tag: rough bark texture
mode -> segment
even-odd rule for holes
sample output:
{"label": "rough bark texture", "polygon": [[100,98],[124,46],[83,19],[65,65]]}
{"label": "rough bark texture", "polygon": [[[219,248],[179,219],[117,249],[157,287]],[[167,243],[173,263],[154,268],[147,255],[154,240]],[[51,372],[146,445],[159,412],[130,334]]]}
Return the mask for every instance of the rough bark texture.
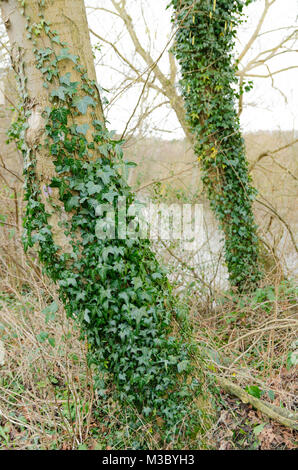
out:
{"label": "rough bark texture", "polygon": [[[18,0],[1,1],[1,11],[3,20],[5,24],[11,47],[11,57],[12,65],[27,96],[24,103],[24,112],[30,110],[31,114],[28,120],[28,128],[26,134],[26,142],[29,148],[34,149],[34,158],[36,158],[36,174],[40,184],[42,202],[45,206],[47,212],[51,214],[50,222],[54,230],[54,234],[57,245],[66,248],[68,243],[63,230],[59,228],[58,222],[67,218],[66,214],[59,199],[57,189],[53,189],[53,200],[61,209],[60,216],[50,204],[46,194],[46,189],[55,175],[55,167],[45,145],[37,149],[38,144],[43,143],[44,133],[44,120],[41,114],[49,103],[49,91],[43,86],[44,80],[40,71],[36,66],[36,59],[33,52],[34,46],[28,36],[26,17],[30,17],[30,25],[40,23],[41,2],[34,0],[26,0],[25,14],[23,14],[23,8]],[[53,25],[61,40],[71,46],[71,53],[79,56],[82,65],[86,68],[90,80],[96,80],[96,76],[90,40],[85,8],[83,0],[46,0],[42,8],[45,18]],[[69,60],[59,61],[59,72],[63,75],[70,71],[72,81],[80,81],[80,74],[73,69],[72,64]],[[101,102],[99,95],[95,111],[98,119],[104,121]],[[44,48],[50,46],[48,38],[43,38]],[[77,119],[77,125],[83,119],[79,115]],[[82,116],[85,122],[87,116]]]}

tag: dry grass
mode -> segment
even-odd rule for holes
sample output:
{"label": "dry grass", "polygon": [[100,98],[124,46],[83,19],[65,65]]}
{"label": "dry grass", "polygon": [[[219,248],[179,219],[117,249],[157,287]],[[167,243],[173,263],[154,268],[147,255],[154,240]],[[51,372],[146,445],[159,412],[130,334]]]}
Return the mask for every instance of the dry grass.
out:
{"label": "dry grass", "polygon": [[[55,287],[42,277],[37,278],[35,272],[28,267],[28,277],[26,286],[20,291],[7,285],[6,290],[0,294],[0,338],[3,342],[5,353],[5,362],[0,368],[0,449],[65,449],[126,449],[133,448],[166,449],[179,448],[179,442],[162,442],[157,428],[144,421],[142,416],[137,414],[136,410],[127,410],[114,401],[111,393],[105,398],[98,397],[92,388],[92,370],[88,367],[86,359],[87,346],[85,341],[80,340],[78,328],[71,320],[67,319],[56,295]],[[195,442],[197,447],[205,447],[204,436],[210,427],[211,418],[207,415],[202,422],[200,433]],[[130,412],[138,417],[139,425],[135,427],[128,425]],[[60,306],[54,315],[48,309],[54,303]],[[207,402],[202,398],[200,408],[204,411]],[[183,442],[182,448],[187,448],[187,441]]]}
{"label": "dry grass", "polygon": [[0,389],[1,393],[0,405],[2,426],[2,436],[6,434],[6,448],[41,448],[45,449],[66,447],[75,448],[84,442],[89,433],[92,405],[94,398],[91,374],[86,362],[86,344],[79,340],[79,333],[76,327],[65,315],[61,306],[52,317],[44,313],[46,307],[54,301],[59,305],[54,288],[49,282],[41,277],[37,282],[35,273],[27,269],[28,279],[23,291],[19,291],[10,286],[7,293],[1,295],[0,323],[2,340],[5,346],[5,365],[1,367]]}
{"label": "dry grass", "polygon": [[[298,343],[297,339],[298,323],[298,309],[297,290],[287,281],[278,282],[268,278],[253,295],[239,297],[235,296],[217,298],[215,307],[207,313],[204,304],[199,304],[194,296],[192,309],[196,330],[198,343],[207,356],[207,366],[209,370],[209,380],[212,376],[216,382],[216,378],[219,374],[252,393],[257,393],[264,401],[292,412],[297,412],[298,398]],[[298,433],[272,422],[262,413],[254,411],[250,406],[242,404],[236,399],[221,391],[220,397],[221,411],[209,434],[215,448],[226,449],[251,449],[255,448],[268,449],[292,449],[298,445]]]}

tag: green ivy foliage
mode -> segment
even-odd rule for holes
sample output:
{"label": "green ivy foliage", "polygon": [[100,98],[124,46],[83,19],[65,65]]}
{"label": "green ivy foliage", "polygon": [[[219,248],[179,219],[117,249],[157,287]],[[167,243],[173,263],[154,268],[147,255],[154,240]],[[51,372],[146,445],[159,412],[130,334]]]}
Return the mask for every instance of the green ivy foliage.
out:
{"label": "green ivy foliage", "polygon": [[[87,338],[89,347],[88,362],[96,368],[95,385],[99,395],[103,396],[113,390],[122,403],[136,409],[149,419],[159,416],[173,435],[177,430],[176,425],[188,427],[191,421],[184,418],[190,412],[194,390],[199,391],[198,382],[192,375],[191,355],[193,347],[189,338],[191,333],[185,314],[173,296],[165,271],[159,264],[150,248],[149,241],[136,238],[118,239],[99,239],[96,235],[96,228],[101,216],[96,212],[99,206],[108,202],[116,205],[118,197],[125,197],[128,206],[134,202],[134,196],[121,172],[124,164],[121,145],[106,128],[104,123],[97,120],[94,111],[98,94],[95,82],[90,81],[77,56],[72,54],[66,44],[61,42],[59,36],[43,18],[40,25],[31,25],[28,17],[28,37],[33,41],[37,67],[44,77],[44,86],[48,89],[51,105],[44,110],[45,128],[45,139],[34,148],[26,146],[25,134],[30,110],[20,119],[21,131],[16,133],[17,124],[11,132],[11,137],[16,138],[24,156],[26,184],[26,211],[23,241],[25,249],[37,245],[39,256],[46,273],[58,286],[67,314],[81,324],[82,336]],[[59,191],[59,199],[69,216],[61,225],[68,238],[71,248],[65,251],[56,245],[50,216],[42,202],[41,191],[45,192],[55,211],[61,211],[51,195],[54,189]],[[36,171],[36,152],[43,145],[54,163],[56,174],[47,188],[41,188]],[[71,72],[61,76],[59,70],[59,60],[69,61],[80,75],[81,81],[73,81]],[[52,47],[37,47],[43,34],[50,38]],[[174,323],[178,328],[177,334],[173,332]],[[27,95],[23,86],[23,100]],[[82,124],[82,116],[86,116],[86,122]],[[78,116],[81,124],[76,124]]]}
{"label": "green ivy foliage", "polygon": [[241,20],[244,5],[252,1],[232,0],[172,0],[171,4],[174,8],[173,21],[177,27],[176,40],[174,51],[181,68],[181,88],[185,103],[186,118],[195,140],[195,152],[201,164],[203,182],[212,208],[225,235],[225,258],[229,273],[231,285],[236,286],[240,291],[255,287],[260,277],[258,262],[259,246],[252,206],[257,191],[252,187],[245,155],[245,149],[235,105],[235,98],[240,97],[236,90],[237,80],[236,76],[237,66],[233,57],[233,49],[237,26]]}

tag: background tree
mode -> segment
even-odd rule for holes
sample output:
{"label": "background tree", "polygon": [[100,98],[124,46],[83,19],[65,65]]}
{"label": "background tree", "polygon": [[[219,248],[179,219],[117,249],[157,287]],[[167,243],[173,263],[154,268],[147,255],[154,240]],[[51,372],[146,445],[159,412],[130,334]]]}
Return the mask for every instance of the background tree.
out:
{"label": "background tree", "polygon": [[[139,186],[148,190],[153,183],[184,186],[187,192],[190,180],[187,176],[192,175],[191,193],[198,189],[197,193],[205,201],[199,179],[201,164],[194,158],[189,150],[192,145],[190,132],[185,132],[185,116],[181,112],[181,91],[179,87],[179,68],[171,52],[175,31],[171,31],[165,20],[161,21],[159,8],[145,0],[137,3],[127,0],[104,2],[99,0],[88,5],[91,36],[95,42],[96,56],[100,58],[100,66],[104,77],[109,75],[109,70],[113,68],[113,78],[103,82],[108,89],[109,103],[105,102],[105,109],[108,115],[127,116],[127,120],[117,125],[128,139],[135,134],[135,140],[140,141],[147,135],[163,135],[168,139],[174,131],[177,136],[180,125],[186,138],[184,147],[173,146],[167,150],[179,162],[175,171],[169,158],[160,163],[158,159],[151,166],[150,181]],[[254,205],[254,209],[259,225],[259,235],[276,259],[276,245],[280,254],[285,249],[279,241],[289,237],[293,250],[297,251],[292,232],[290,211],[286,210],[280,198],[272,195],[278,189],[272,174],[269,178],[271,164],[278,181],[286,179],[288,188],[293,187],[295,178],[295,146],[297,142],[295,130],[284,132],[276,130],[273,137],[269,130],[255,136],[247,128],[248,123],[252,124],[256,116],[264,115],[262,126],[266,122],[268,110],[274,105],[287,108],[286,116],[290,116],[292,106],[288,84],[282,77],[288,77],[292,82],[296,67],[294,57],[297,52],[297,28],[290,17],[275,22],[281,5],[280,0],[258,0],[245,9],[250,17],[238,24],[232,63],[238,64],[235,74],[237,78],[235,104],[238,114],[242,116],[242,128],[245,133],[247,152],[250,163],[249,171],[253,176],[259,193]],[[144,152],[144,160],[139,171],[140,176],[147,172],[146,159],[160,152],[160,145],[147,141],[148,150]],[[102,30],[97,27],[97,15],[103,14],[109,27],[109,39],[103,36]],[[273,216],[273,232],[278,231],[278,235],[268,236],[267,227]],[[284,127],[285,123],[279,111],[274,114],[274,120]],[[255,92],[244,93],[252,87],[252,79],[255,84]],[[179,111],[171,105],[180,101]],[[155,176],[154,171],[163,171],[162,176]],[[163,165],[169,168],[168,173],[162,170]],[[292,196],[288,195],[286,200],[289,205]],[[272,101],[269,105],[268,95]]]}
{"label": "background tree", "polygon": [[[149,72],[150,76],[146,84],[147,93],[144,91],[138,107],[126,130],[128,136],[142,128],[142,133],[146,133],[146,122],[154,112],[156,123],[150,123],[150,130],[169,133],[165,110],[162,115],[164,123],[160,122],[157,129],[158,114],[162,108],[173,109],[187,139],[192,135],[186,130],[183,104],[178,86],[179,70],[171,50],[175,33],[164,27],[168,22],[159,23],[160,7],[155,10],[154,5],[144,0],[137,3],[127,0],[105,2],[98,0],[90,5],[87,1],[87,10],[90,16],[90,32],[96,48],[95,52],[104,75],[108,75],[107,70],[114,67],[113,81],[109,81],[109,102],[106,106],[106,112],[111,111],[122,97],[129,95],[131,86],[140,93]],[[285,95],[275,82],[274,78],[283,73],[287,73],[297,67],[293,62],[293,57],[297,52],[297,28],[294,23],[281,23],[278,28],[270,28],[271,13],[281,0],[256,0],[250,8],[250,16],[249,24],[244,23],[238,27],[234,59],[240,65],[236,73],[239,80],[239,90],[250,83],[252,78],[257,84],[262,80],[269,79],[278,92]],[[102,35],[97,26],[98,15],[103,15],[110,32],[110,39]],[[239,93],[239,113],[242,113],[243,106],[256,106],[256,102],[250,103],[248,98],[243,101],[244,94]],[[135,105],[132,100],[131,113]],[[160,23],[165,30],[161,32]],[[255,18],[251,18],[256,10]]]}
{"label": "background tree", "polygon": [[172,2],[175,21],[179,28],[176,34],[175,53],[180,63],[187,122],[195,137],[195,152],[202,165],[203,174],[202,178],[209,200],[225,236],[225,256],[231,284],[237,286],[240,290],[255,287],[260,275],[258,263],[258,242],[252,209],[252,203],[255,193],[250,184],[243,140],[240,131],[239,121],[235,107],[235,92],[232,85],[236,80],[232,58],[235,30],[238,20],[237,15],[241,14],[245,2],[239,1],[214,0],[212,4],[208,1],[198,2],[177,0]]}

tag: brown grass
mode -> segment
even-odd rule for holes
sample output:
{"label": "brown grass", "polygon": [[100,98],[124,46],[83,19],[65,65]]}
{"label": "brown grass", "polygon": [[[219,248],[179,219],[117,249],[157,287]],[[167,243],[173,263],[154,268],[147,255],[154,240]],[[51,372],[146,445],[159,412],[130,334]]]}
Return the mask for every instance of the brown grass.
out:
{"label": "brown grass", "polygon": [[[92,387],[92,373],[86,364],[86,343],[80,340],[77,326],[66,317],[57,297],[56,288],[42,274],[34,252],[24,253],[20,239],[22,228],[23,197],[21,185],[11,173],[2,169],[4,178],[0,194],[2,222],[0,237],[0,339],[4,344],[6,353],[4,366],[0,366],[0,447],[7,449],[75,449],[85,445],[89,448],[127,448],[142,434],[149,448],[158,448],[158,438],[140,421],[140,428],[131,432],[125,424],[125,412],[121,423],[116,416],[120,406],[113,402],[105,402],[103,411],[95,416],[94,409],[104,405],[94,395]],[[297,301],[292,283],[285,281],[285,264],[290,265],[290,272],[297,272],[297,256],[288,229],[295,235],[297,224],[295,209],[296,182],[292,175],[297,169],[297,145],[278,156],[278,163],[289,169],[290,173],[264,158],[253,174],[255,183],[261,193],[261,201],[268,201],[269,209],[259,204],[256,208],[256,215],[260,225],[260,232],[266,243],[270,254],[267,269],[267,276],[259,290],[250,296],[240,298],[232,293],[221,292],[216,282],[206,286],[187,269],[180,260],[167,254],[167,264],[172,264],[176,282],[192,281],[192,287],[180,291],[181,298],[189,305],[197,341],[206,358],[206,384],[211,382],[211,391],[216,387],[216,375],[223,375],[243,386],[258,386],[268,400],[292,410],[297,406],[297,368],[288,366],[289,353],[297,349]],[[186,198],[199,180],[198,174],[181,174],[175,179],[175,172],[182,172],[191,157],[187,156],[183,142],[165,143],[146,141],[135,148],[145,163],[137,170],[140,174],[140,185],[148,184],[155,177],[170,178],[164,183],[165,191],[171,186],[171,197],[184,188]],[[198,446],[218,447],[223,439],[222,428],[224,406],[228,406],[230,419],[239,426],[236,407],[236,402],[221,394],[221,409],[217,420],[211,403],[202,402],[207,414],[215,421],[206,438],[211,418],[207,419],[205,428],[198,440]],[[250,162],[254,160],[262,151],[275,148],[290,140],[291,136],[285,134],[281,137],[261,134],[246,137]],[[54,319],[47,322],[47,317],[43,311],[54,300],[59,306]],[[252,429],[267,419],[257,415],[251,418]],[[265,449],[272,436],[267,428],[262,440]],[[296,437],[287,435],[286,449],[292,447]],[[229,437],[227,448],[242,448]],[[42,343],[39,339],[42,332],[47,333],[55,347],[46,338]],[[6,166],[12,171],[16,170],[11,160]],[[182,262],[188,264],[189,260],[184,256]],[[251,410],[245,410],[245,420]],[[254,442],[262,442],[254,435]],[[131,158],[131,151],[127,152],[127,158]],[[197,270],[202,276],[205,270]],[[136,173],[132,179],[137,183]],[[271,205],[277,213],[272,212]]]}

